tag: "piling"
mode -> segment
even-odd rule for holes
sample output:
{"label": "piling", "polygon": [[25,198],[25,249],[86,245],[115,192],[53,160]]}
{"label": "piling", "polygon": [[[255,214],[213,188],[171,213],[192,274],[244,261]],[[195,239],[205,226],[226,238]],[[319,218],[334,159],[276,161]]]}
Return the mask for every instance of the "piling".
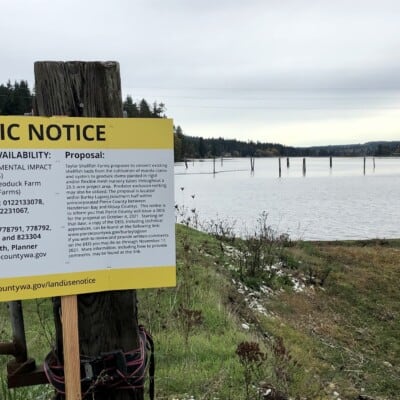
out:
{"label": "piling", "polygon": [[306,158],[303,158],[303,169],[302,167],[303,171],[303,176],[307,175],[306,174]]}
{"label": "piling", "polygon": [[288,156],[286,160],[287,168],[291,167],[290,166],[290,161]]}
{"label": "piling", "polygon": [[330,156],[330,169],[332,169],[333,162],[332,161],[332,156]]}
{"label": "piling", "polygon": [[281,159],[279,156],[279,178],[281,178]]}
{"label": "piling", "polygon": [[213,159],[213,174],[217,173],[216,172],[216,168],[215,164],[216,160],[215,162],[215,156]]}
{"label": "piling", "polygon": [[254,172],[255,161],[253,157],[250,157],[250,162],[251,172]]}
{"label": "piling", "polygon": [[363,173],[365,176],[366,172],[366,158],[364,155],[363,162]]}

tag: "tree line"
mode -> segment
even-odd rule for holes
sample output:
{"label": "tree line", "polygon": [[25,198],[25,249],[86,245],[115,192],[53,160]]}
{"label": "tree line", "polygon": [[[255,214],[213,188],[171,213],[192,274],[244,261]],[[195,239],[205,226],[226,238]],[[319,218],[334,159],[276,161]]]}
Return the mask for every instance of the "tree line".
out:
{"label": "tree line", "polygon": [[[361,144],[348,145],[301,147],[291,147],[276,143],[268,143],[249,141],[241,141],[234,139],[196,137],[185,134],[179,125],[174,127],[174,153],[175,161],[182,161],[189,158],[224,157],[297,157],[350,156],[400,156],[400,141],[388,142],[380,141]],[[31,91],[27,81],[21,80],[0,85],[0,115],[22,115],[31,113],[34,100],[34,91]],[[130,118],[166,118],[166,108],[164,104],[155,102],[151,104],[144,99],[134,102],[131,95],[127,95],[123,103],[124,114]]]}
{"label": "tree line", "polygon": [[181,161],[188,158],[226,157],[273,157],[285,155],[290,156],[295,156],[299,154],[296,148],[273,143],[265,143],[250,141],[247,142],[234,139],[195,137],[184,135],[180,126],[175,128],[175,144],[174,148],[175,154],[175,160]]}
{"label": "tree line", "polygon": [[[34,91],[31,91],[27,81],[21,80],[20,82],[16,81],[12,84],[10,80],[5,84],[0,84],[0,115],[22,115],[30,114],[32,111],[34,99]],[[151,105],[144,99],[137,102],[133,102],[132,96],[128,95],[123,102],[123,109],[127,117],[136,118],[161,118],[165,117],[165,104],[155,102]]]}
{"label": "tree line", "polygon": [[20,80],[19,82],[15,81],[13,85],[10,80],[5,84],[0,84],[0,115],[23,115],[31,112],[32,108],[33,95],[30,90],[27,81]]}
{"label": "tree line", "polygon": [[234,139],[192,137],[183,134],[182,129],[178,126],[175,130],[175,144],[174,148],[176,161],[181,161],[192,158],[221,157],[330,157],[351,157],[374,156],[400,156],[400,141],[382,141],[370,142],[361,144],[302,147],[295,147],[285,146],[281,144],[247,141],[247,142]]}

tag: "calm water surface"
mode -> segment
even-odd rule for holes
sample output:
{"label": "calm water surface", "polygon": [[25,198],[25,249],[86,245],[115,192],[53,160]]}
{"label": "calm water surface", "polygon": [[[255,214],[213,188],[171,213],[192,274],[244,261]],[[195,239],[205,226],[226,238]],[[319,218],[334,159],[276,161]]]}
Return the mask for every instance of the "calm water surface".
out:
{"label": "calm water surface", "polygon": [[250,173],[250,159],[233,159],[215,160],[215,174],[213,174],[213,160],[188,162],[188,168],[182,163],[175,164],[175,202],[189,210],[195,208],[201,220],[220,219],[234,222],[238,233],[253,232],[257,218],[263,210],[267,212],[269,224],[279,232],[287,233],[294,239],[317,240],[361,239],[376,238],[400,238],[400,158],[376,158],[374,167],[372,158],[367,158],[365,172],[362,158],[334,158],[332,170],[329,166],[329,158],[306,158],[306,176],[302,170],[303,158],[290,158],[290,168],[286,164],[286,158],[281,159],[281,175],[279,179],[278,158],[256,158],[255,163],[255,173]]}

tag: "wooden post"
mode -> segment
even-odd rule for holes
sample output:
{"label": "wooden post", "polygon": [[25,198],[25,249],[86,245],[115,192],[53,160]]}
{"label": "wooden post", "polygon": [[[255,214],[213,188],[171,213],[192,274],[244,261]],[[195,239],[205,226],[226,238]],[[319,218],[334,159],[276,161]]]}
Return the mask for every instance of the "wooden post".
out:
{"label": "wooden post", "polygon": [[213,174],[217,173],[216,172],[216,168],[215,165],[216,161],[215,160],[215,155],[213,158]]}
{"label": "wooden post", "polygon": [[375,171],[375,157],[373,157],[373,168]]}
{"label": "wooden post", "polygon": [[290,161],[288,156],[286,160],[287,168],[291,167],[290,166]]}
{"label": "wooden post", "polygon": [[250,160],[251,172],[255,172],[254,171],[255,162],[254,157],[250,157]]}
{"label": "wooden post", "polygon": [[[35,69],[35,114],[44,116],[61,115],[89,117],[123,117],[119,63],[112,62],[35,62]],[[135,349],[139,346],[139,338],[137,318],[136,291],[128,290],[86,294],[78,295],[78,310],[79,344],[81,354],[90,357],[96,357],[103,353],[117,350],[128,351]],[[127,390],[109,390],[107,394],[101,393],[95,394],[91,399],[98,400],[143,400],[144,392],[142,388],[135,391]],[[56,333],[56,353],[62,363],[66,358],[63,349],[62,333],[60,317],[60,298],[54,298],[53,305]],[[58,399],[64,398],[58,395]]]}
{"label": "wooden post", "polygon": [[307,175],[306,174],[306,158],[303,158],[303,169],[302,167],[303,172],[303,176]]}
{"label": "wooden post", "polygon": [[364,155],[363,162],[363,173],[365,176],[366,172],[366,158]]}
{"label": "wooden post", "polygon": [[332,156],[330,156],[330,169],[332,169],[332,164],[333,166],[332,160]]}
{"label": "wooden post", "polygon": [[281,176],[281,159],[279,156],[279,179]]}
{"label": "wooden post", "polygon": [[223,166],[223,157],[221,155],[221,166]]}
{"label": "wooden post", "polygon": [[66,400],[81,400],[82,398],[80,379],[80,355],[79,344],[78,321],[78,317],[77,296],[64,296],[61,300],[62,329],[64,352],[64,367]]}

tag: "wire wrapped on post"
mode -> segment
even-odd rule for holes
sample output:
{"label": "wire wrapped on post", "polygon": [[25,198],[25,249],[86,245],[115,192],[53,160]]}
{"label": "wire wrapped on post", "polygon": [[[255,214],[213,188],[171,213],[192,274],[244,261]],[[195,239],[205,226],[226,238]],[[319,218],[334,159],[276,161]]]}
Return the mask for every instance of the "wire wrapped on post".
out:
{"label": "wire wrapped on post", "polygon": [[[137,349],[126,352],[119,350],[112,352],[104,353],[97,357],[81,357],[81,382],[83,398],[93,393],[108,389],[129,390],[135,390],[144,388],[146,373],[149,372],[149,396],[150,400],[154,400],[154,374],[155,370],[154,355],[154,344],[151,336],[141,325],[139,329],[140,345]],[[46,357],[44,365],[45,373],[49,382],[59,394],[65,395],[65,389],[64,366],[60,364],[55,356],[54,352],[50,352]]]}

